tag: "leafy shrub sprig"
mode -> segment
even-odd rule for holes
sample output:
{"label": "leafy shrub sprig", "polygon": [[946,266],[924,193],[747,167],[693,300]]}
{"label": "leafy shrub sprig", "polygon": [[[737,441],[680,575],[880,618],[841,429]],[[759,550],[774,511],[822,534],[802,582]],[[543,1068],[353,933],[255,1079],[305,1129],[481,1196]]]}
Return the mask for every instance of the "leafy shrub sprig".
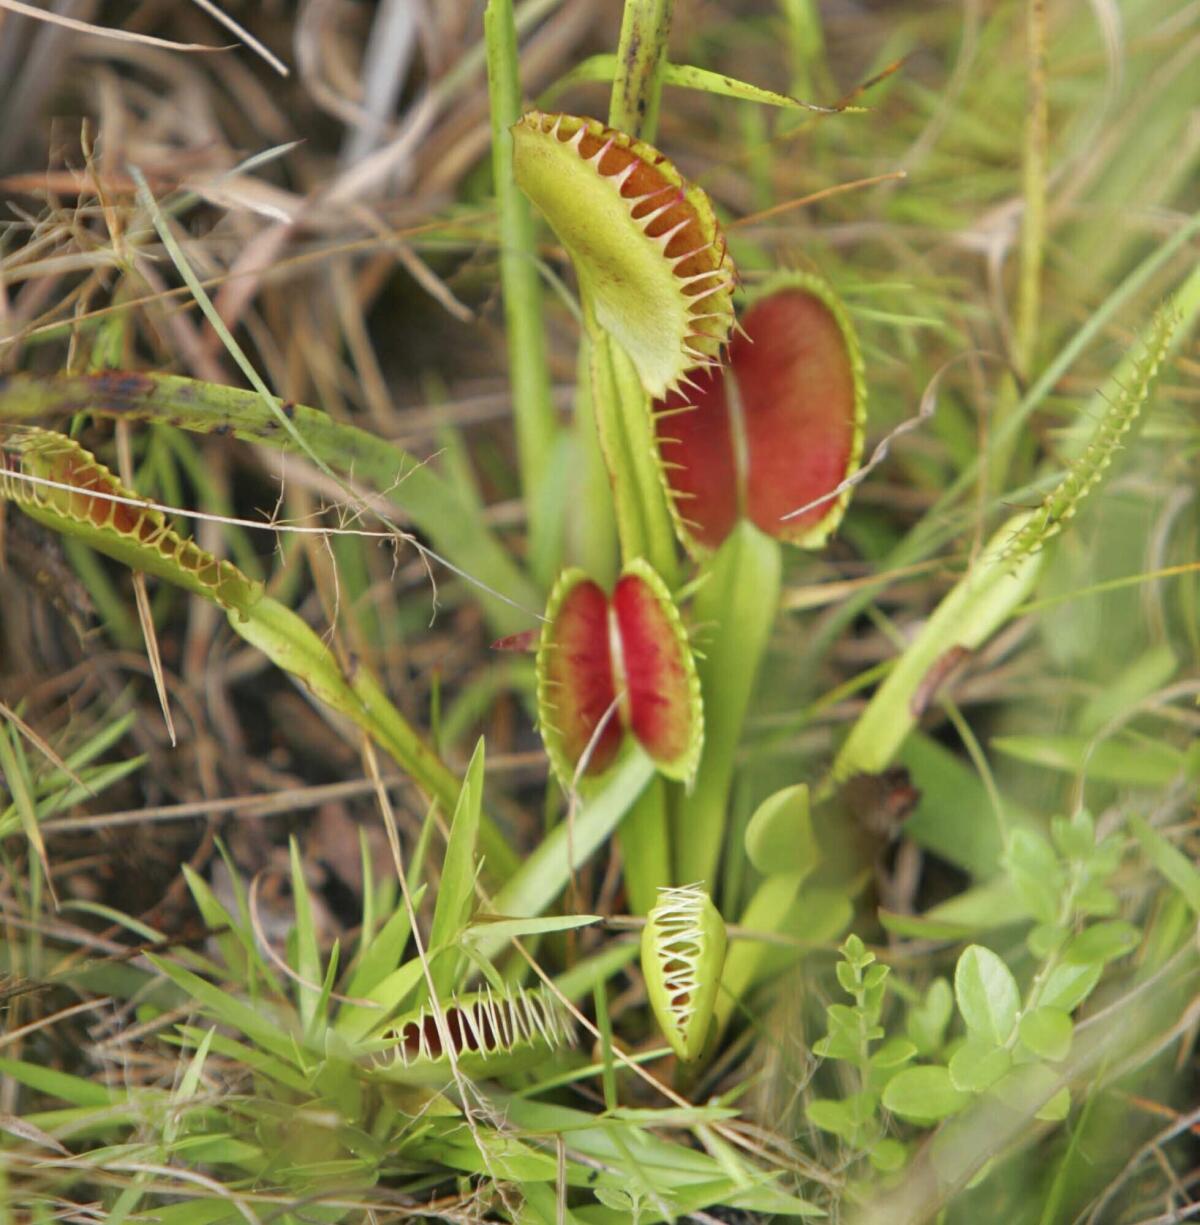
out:
{"label": "leafy shrub sprig", "polygon": [[[922,1127],[935,1126],[986,1093],[1010,1101],[1034,1085],[1057,1083],[1056,1067],[1070,1054],[1074,1032],[1073,1013],[1098,985],[1106,966],[1136,948],[1142,935],[1135,924],[1117,917],[1118,900],[1109,883],[1122,859],[1123,839],[1115,833],[1097,841],[1094,820],[1086,810],[1051,820],[1049,838],[1032,828],[1013,831],[1006,858],[1008,880],[1033,923],[1023,943],[1036,962],[1031,973],[1013,957],[1015,969],[995,951],[978,943],[967,946],[956,960],[952,987],[938,977],[908,1007],[903,1036],[888,1037],[881,1020],[890,973],[854,934],[844,942],[836,969],[838,983],[854,1004],[831,1003],[826,1010],[827,1035],[813,1046],[814,1053],[852,1068],[858,1088],[839,1099],[814,1099],[806,1108],[809,1122],[839,1137],[880,1170],[895,1170],[906,1160],[903,1143],[887,1135],[886,1114]],[[1065,1119],[1070,1107],[1070,1088],[1063,1085],[1052,1090],[1034,1117],[1047,1122]],[[956,1013],[962,1031],[946,1041],[946,1034]],[[1017,974],[1028,982],[1023,991]]]}

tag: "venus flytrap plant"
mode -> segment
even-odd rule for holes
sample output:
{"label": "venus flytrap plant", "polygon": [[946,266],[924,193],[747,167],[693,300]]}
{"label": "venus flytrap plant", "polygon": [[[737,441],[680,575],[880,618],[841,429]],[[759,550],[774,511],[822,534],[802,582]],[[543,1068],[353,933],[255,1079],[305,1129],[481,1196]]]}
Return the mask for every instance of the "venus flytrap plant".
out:
{"label": "venus flytrap plant", "polygon": [[[670,585],[677,567],[671,527],[690,553],[703,558],[728,539],[701,587],[694,612],[710,638],[698,672],[713,722],[694,786],[687,794],[648,791],[622,837],[633,903],[642,910],[655,882],[639,879],[639,865],[661,864],[665,817],[670,811],[674,879],[713,879],[722,845],[736,747],[778,600],[780,557],[770,536],[809,548],[822,544],[843,514],[850,488],[843,484],[860,459],[865,401],[862,366],[852,328],[831,290],[817,278],[798,273],[774,278],[752,300],[732,343],[734,270],[710,202],[702,191],[687,184],[663,155],[629,133],[575,116],[530,112],[513,129],[515,176],[562,242],[576,269],[591,355],[592,405],[609,474],[622,553],[627,560],[645,556]],[[629,5],[613,95],[614,123],[653,123],[671,5]],[[589,756],[601,769],[616,753],[620,729],[603,725],[613,696],[601,688],[565,755],[569,767]],[[574,720],[573,701],[559,727],[544,717],[552,759],[564,757],[563,728]]]}
{"label": "venus flytrap plant", "polygon": [[[264,949],[255,932],[252,903],[234,877],[238,906],[228,911],[196,874],[187,880],[203,916],[220,931],[221,965],[205,962],[192,971],[174,958],[151,957],[156,968],[206,1022],[189,1021],[163,1033],[166,1042],[199,1047],[242,1068],[239,1108],[208,1119],[180,1116],[179,1135],[208,1135],[207,1148],[181,1148],[179,1163],[200,1163],[224,1177],[253,1177],[260,1185],[297,1193],[315,1159],[337,1164],[341,1186],[371,1186],[398,1161],[431,1162],[436,1170],[447,1158],[441,1134],[464,1130],[464,1103],[454,1093],[462,1079],[504,1083],[534,1067],[546,1070],[568,1055],[574,1040],[571,1020],[552,989],[504,985],[467,993],[459,971],[437,1005],[412,1001],[425,973],[401,909],[378,929],[364,921],[350,971],[339,970],[338,944],[322,958],[308,885],[294,842],[291,877],[296,919],[282,954]],[[503,1125],[493,1117],[472,1118],[480,1148],[474,1157],[486,1170],[489,1154],[506,1144]],[[146,997],[147,1016],[156,1016],[166,1006],[161,995]],[[456,942],[465,935],[465,919],[453,932]],[[478,795],[471,795],[465,805],[478,809]]]}
{"label": "venus flytrap plant", "polygon": [[252,582],[229,562],[219,561],[171,528],[162,512],[144,506],[104,465],[77,443],[61,434],[28,426],[8,434],[0,445],[0,498],[11,501],[32,518],[46,526],[78,538],[140,572],[163,578],[209,599],[244,622],[263,595],[261,584]]}

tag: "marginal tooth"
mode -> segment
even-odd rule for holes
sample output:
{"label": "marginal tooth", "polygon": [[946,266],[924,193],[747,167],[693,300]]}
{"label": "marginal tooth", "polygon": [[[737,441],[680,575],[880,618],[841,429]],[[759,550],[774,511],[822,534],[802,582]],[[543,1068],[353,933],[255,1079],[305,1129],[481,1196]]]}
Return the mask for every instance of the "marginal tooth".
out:
{"label": "marginal tooth", "polygon": [[[662,194],[667,191],[673,190],[673,185],[668,183],[661,187],[657,188],[638,196],[627,197],[628,202],[635,207]],[[635,167],[645,164],[641,159],[637,159],[631,164]]]}
{"label": "marginal tooth", "polygon": [[565,1037],[567,1028],[565,1016],[561,1012],[556,1001],[545,998],[545,1011],[552,1042],[555,1046]]}
{"label": "marginal tooth", "polygon": [[690,374],[684,372],[677,376],[675,383],[670,390],[677,393],[683,385],[697,392],[702,392],[703,388],[691,378]]}
{"label": "marginal tooth", "polygon": [[716,276],[724,275],[723,269],[719,268],[716,268],[687,276],[681,276],[676,279],[684,286]]}
{"label": "marginal tooth", "polygon": [[512,1046],[506,1012],[501,1003],[499,1007],[489,988],[487,1003],[488,1010],[487,1014],[493,1035],[493,1039],[496,1049],[509,1050]]}
{"label": "marginal tooth", "polygon": [[689,403],[668,409],[659,410],[653,413],[656,422],[688,412],[695,411],[698,406],[694,404]]}
{"label": "marginal tooth", "polygon": [[713,294],[726,291],[732,290],[733,286],[731,281],[726,280],[717,285],[693,295],[689,295],[691,302],[697,302]]}
{"label": "marginal tooth", "polygon": [[522,1004],[524,1000],[524,988],[519,986],[517,995],[509,1000],[508,1007],[513,1028],[514,1042],[522,1042],[533,1035],[528,1030],[522,1008]]}
{"label": "marginal tooth", "polygon": [[536,997],[530,1000],[530,1007],[532,1022],[544,1040],[553,1045],[553,1034],[548,1017],[548,1008]]}
{"label": "marginal tooth", "polygon": [[[697,499],[699,495],[695,491],[677,490],[672,490],[669,496],[678,501],[685,501]],[[682,519],[683,522],[689,522],[685,519]]]}
{"label": "marginal tooth", "polygon": [[530,1039],[535,1040],[540,1034],[544,1039],[545,1035],[539,1010],[537,1006],[537,999],[530,993],[523,992],[522,999],[525,1012],[525,1019]]}
{"label": "marginal tooth", "polygon": [[484,1039],[482,1028],[479,1024],[475,1006],[460,1006],[456,1013],[459,1019],[459,1026],[462,1044],[464,1051],[469,1051],[470,1044],[466,1041],[468,1030],[474,1041],[475,1047],[486,1057],[490,1052]]}
{"label": "marginal tooth", "polygon": [[745,329],[740,320],[735,317],[733,324],[733,331],[739,334],[750,343],[754,343],[753,339]]}
{"label": "marginal tooth", "polygon": [[512,1049],[523,1041],[523,1034],[516,1022],[514,1015],[513,1002],[511,997],[504,997],[499,1000],[498,1012],[501,1017],[507,1045],[507,1049]]}
{"label": "marginal tooth", "polygon": [[511,1048],[506,1020],[502,1003],[497,1001],[489,985],[484,1003],[484,1010],[492,1037],[492,1042],[495,1049],[500,1050],[507,1050]]}
{"label": "marginal tooth", "polygon": [[675,257],[670,257],[673,264],[677,266],[685,261],[712,249],[714,249],[715,244],[710,242]]}

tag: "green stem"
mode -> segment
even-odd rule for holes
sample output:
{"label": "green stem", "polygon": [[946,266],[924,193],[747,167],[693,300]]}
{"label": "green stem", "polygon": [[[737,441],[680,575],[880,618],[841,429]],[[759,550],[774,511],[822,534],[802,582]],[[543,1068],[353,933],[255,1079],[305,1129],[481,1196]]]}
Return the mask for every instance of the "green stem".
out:
{"label": "green stem", "polygon": [[1045,0],[1027,0],[1027,51],[1028,97],[1023,166],[1024,214],[1021,233],[1020,274],[1014,333],[1014,357],[1018,371],[1027,378],[1034,359],[1039,326],[1046,206],[1046,155],[1048,140],[1048,111],[1046,81],[1046,21]]}
{"label": "green stem", "polygon": [[779,544],[743,520],[721,546],[694,601],[694,619],[702,637],[697,646],[703,653],[697,663],[705,710],[705,746],[692,792],[679,795],[674,817],[675,880],[682,884],[703,881],[716,893],[715,875],[727,829],[729,801],[735,760],[755,679],[760,668],[779,605],[782,559]]}
{"label": "green stem", "polygon": [[[1017,293],[1013,324],[1012,361],[1018,375],[1028,380],[1034,366],[1040,322],[1041,293],[1046,231],[1046,160],[1048,140],[1048,110],[1046,84],[1046,23],[1045,0],[1026,0],[1027,81],[1028,92],[1022,167],[1024,209],[1021,228]],[[992,439],[988,452],[988,487],[995,495],[1002,492],[1015,453],[1024,440],[1021,435],[1011,433]],[[994,416],[994,424],[1002,427],[1018,406],[1020,395],[1016,380],[1010,377],[1003,383]]]}
{"label": "green stem", "polygon": [[628,354],[589,316],[589,329],[592,354],[593,406],[598,432],[610,478],[622,558],[626,562],[642,556],[649,562],[670,588],[676,585],[678,572],[674,530],[659,472],[649,401]]}
{"label": "green stem", "polygon": [[513,150],[509,129],[520,118],[522,107],[516,32],[511,0],[489,0],[484,15],[492,136],[492,165],[499,219],[499,264],[504,303],[519,473],[528,512],[530,566],[541,585],[547,586],[560,561],[562,542],[562,517],[536,495],[545,481],[558,432],[549,379],[534,227],[530,206],[518,188],[513,175]]}
{"label": "green stem", "polygon": [[911,642],[851,729],[819,794],[828,796],[834,785],[857,773],[878,774],[888,766],[914,726],[918,717],[915,697],[935,667],[953,651],[974,651],[1010,619],[1031,592],[1041,569],[1043,555],[1039,552],[1015,559],[1009,548],[1030,515],[1023,513],[1006,522],[991,539],[975,563],[942,600],[916,638]]}
{"label": "green stem", "polygon": [[661,80],[671,23],[674,0],[626,0],[618,48],[618,70],[613,83],[609,116],[609,125],[651,142],[656,129],[661,90]]}
{"label": "green stem", "polygon": [[661,776],[656,776],[634,804],[620,826],[617,835],[622,854],[629,911],[644,916],[656,904],[658,887],[667,884],[671,877],[666,783]]}
{"label": "green stem", "polygon": [[578,356],[575,401],[573,472],[577,496],[571,499],[567,508],[569,519],[568,535],[570,556],[595,580],[610,589],[615,580],[618,567],[615,514],[609,476],[599,442],[593,399],[591,366],[593,346],[585,334],[581,339]]}

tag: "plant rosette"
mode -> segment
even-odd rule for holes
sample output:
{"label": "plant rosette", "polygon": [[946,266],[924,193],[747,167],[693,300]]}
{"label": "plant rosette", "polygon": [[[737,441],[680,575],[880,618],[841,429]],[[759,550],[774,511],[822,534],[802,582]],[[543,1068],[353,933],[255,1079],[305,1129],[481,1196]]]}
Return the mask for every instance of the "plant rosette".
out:
{"label": "plant rosette", "polygon": [[838,526],[849,500],[850,487],[839,488],[860,464],[866,408],[866,390],[858,342],[846,311],[825,281],[805,272],[786,272],[771,278],[749,298],[723,367],[696,371],[691,388],[677,390],[655,401],[654,416],[661,471],[680,539],[692,556],[703,556],[719,546],[740,519],[748,519],[769,536],[803,548],[820,547]]}
{"label": "plant rosette", "polygon": [[632,735],[666,777],[687,781],[695,772],[703,742],[703,713],[699,681],[686,631],[668,588],[644,559],[635,559],[624,568],[610,596],[580,569],[565,570],[551,593],[537,656],[539,727],[553,767],[562,784],[570,789],[578,777],[600,775],[612,765],[628,735]]}

